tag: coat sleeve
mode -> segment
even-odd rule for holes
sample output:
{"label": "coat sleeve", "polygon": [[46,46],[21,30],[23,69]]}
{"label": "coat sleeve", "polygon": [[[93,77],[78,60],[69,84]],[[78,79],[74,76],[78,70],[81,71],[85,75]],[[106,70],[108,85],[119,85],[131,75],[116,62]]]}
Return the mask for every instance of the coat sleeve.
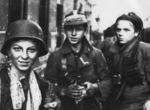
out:
{"label": "coat sleeve", "polygon": [[65,88],[57,86],[58,79],[59,69],[60,68],[59,64],[61,57],[59,53],[54,53],[56,52],[52,53],[51,54],[48,59],[47,64],[46,70],[44,76],[45,80],[46,79],[55,85],[54,88],[55,93],[59,96],[63,95],[62,94],[62,92]]}
{"label": "coat sleeve", "polygon": [[[97,51],[95,56],[96,58],[96,62],[95,60],[96,66],[96,73],[99,80],[97,83],[101,96],[101,99],[99,100],[105,100],[108,96],[111,90],[112,86],[111,78],[110,73],[107,66],[105,59],[101,51],[99,50],[95,50]],[[98,99],[97,97],[96,99]]]}
{"label": "coat sleeve", "polygon": [[144,72],[146,73],[146,77],[148,78],[146,78],[150,84],[150,44],[141,42],[140,45],[141,43],[141,48],[143,56],[142,54],[142,61],[143,59],[145,63],[144,64]]}

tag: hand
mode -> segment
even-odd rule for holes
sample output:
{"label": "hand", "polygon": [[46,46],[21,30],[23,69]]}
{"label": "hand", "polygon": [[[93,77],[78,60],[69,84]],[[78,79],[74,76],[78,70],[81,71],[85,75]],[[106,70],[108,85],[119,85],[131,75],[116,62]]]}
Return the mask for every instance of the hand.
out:
{"label": "hand", "polygon": [[71,92],[72,92],[72,96],[75,100],[79,100],[84,99],[82,98],[86,96],[86,91],[84,86],[76,85],[72,87]]}
{"label": "hand", "polygon": [[85,82],[81,85],[86,86],[86,91],[88,95],[88,96],[92,96],[98,87],[98,85],[97,84],[93,84],[90,82]]}
{"label": "hand", "polygon": [[58,104],[56,103],[58,102],[50,102],[52,103],[48,103],[44,105],[44,107],[50,110],[54,110],[54,108],[56,108]]}
{"label": "hand", "polygon": [[150,110],[150,100],[149,100],[144,104],[143,109],[144,110]]}
{"label": "hand", "polygon": [[67,88],[63,90],[64,94],[63,92],[64,96],[67,96],[76,100],[79,100],[83,98],[84,97],[83,92],[84,89],[86,89],[82,86],[83,87],[76,85],[72,85]]}

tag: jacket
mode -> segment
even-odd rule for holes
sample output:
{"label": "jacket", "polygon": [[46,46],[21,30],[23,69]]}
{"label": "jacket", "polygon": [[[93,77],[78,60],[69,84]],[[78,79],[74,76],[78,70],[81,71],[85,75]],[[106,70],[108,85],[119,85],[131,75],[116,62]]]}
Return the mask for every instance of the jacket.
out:
{"label": "jacket", "polygon": [[142,29],[141,33],[140,40],[147,43],[150,43],[150,37],[149,39],[150,33],[150,27]]}
{"label": "jacket", "polygon": [[[10,92],[10,78],[9,78],[7,66],[4,66],[0,72],[0,110],[13,110],[12,102]],[[53,90],[53,85],[48,83],[48,81],[47,81],[41,77],[35,72],[36,77],[39,85],[40,91],[41,89],[42,100],[39,110],[48,110],[43,106],[47,103],[51,103],[50,102],[54,101],[58,102],[58,107],[56,108],[57,110],[60,106],[60,101],[59,99],[55,94]],[[26,78],[22,84],[24,91],[25,95],[27,95],[28,87],[29,83],[28,85],[28,79]],[[26,110],[26,105],[27,99],[26,99],[23,104],[21,110]]]}
{"label": "jacket", "polygon": [[[56,84],[57,85],[55,91],[61,100],[63,110],[100,110],[100,101],[105,100],[110,92],[111,86],[111,81],[110,76],[106,62],[101,51],[91,46],[85,37],[83,37],[82,42],[83,49],[82,50],[79,57],[73,54],[73,53],[68,40],[66,39],[64,42],[63,46],[51,54],[48,60],[45,75],[44,77],[51,82]],[[61,96],[61,90],[68,87],[72,82],[74,80],[76,81],[78,85],[80,85],[85,82],[88,81],[92,83],[97,83],[98,85],[99,91],[98,91],[91,97],[86,97],[76,105],[74,99],[73,99],[66,97]]]}
{"label": "jacket", "polygon": [[[143,110],[143,106],[146,101],[150,99],[150,84],[149,86],[150,78],[150,44],[139,41],[138,38],[134,38],[134,39],[126,44],[122,47],[118,46],[120,45],[116,43],[110,48],[110,53],[111,51],[113,55],[112,59],[109,59],[113,62],[112,63],[110,67],[114,68],[110,70],[113,75],[115,75],[119,73],[121,75],[119,81],[120,79],[119,84],[116,84],[114,83],[114,86],[113,91],[108,99],[108,102],[107,102],[110,108],[107,110]],[[125,57],[126,59],[131,58],[135,58],[135,60],[137,56],[137,61],[136,61],[130,65],[123,65],[125,61],[124,62]],[[134,84],[137,78],[141,79],[141,81],[139,80]],[[131,70],[129,69],[133,70],[131,73],[127,70]],[[131,74],[134,76],[128,76],[128,75],[126,74]],[[113,82],[115,82],[115,78],[114,78]],[[138,72],[135,71],[138,70]],[[133,75],[132,73],[133,73],[135,74]],[[134,77],[135,75],[136,77],[136,78]],[[120,96],[117,95],[120,94]],[[124,72],[127,71],[129,72]],[[126,76],[128,77],[123,77]],[[118,96],[118,100],[117,98]]]}

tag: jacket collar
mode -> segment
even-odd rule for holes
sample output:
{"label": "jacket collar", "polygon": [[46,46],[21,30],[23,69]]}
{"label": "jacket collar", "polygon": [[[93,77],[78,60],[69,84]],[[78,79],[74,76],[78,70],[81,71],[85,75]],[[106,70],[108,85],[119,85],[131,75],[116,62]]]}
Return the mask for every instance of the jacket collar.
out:
{"label": "jacket collar", "polygon": [[[70,43],[67,38],[66,38],[61,48],[61,53],[64,54],[68,54],[72,52],[72,47],[71,49]],[[84,46],[82,54],[83,53],[87,53],[93,49],[93,48],[88,41],[85,36],[82,38],[82,46]]]}
{"label": "jacket collar", "polygon": [[132,49],[137,42],[139,42],[138,38],[135,38],[129,42],[122,47],[117,43],[113,44],[111,48],[110,49],[111,52],[114,53],[118,53],[123,54],[128,53],[131,49],[132,51]]}

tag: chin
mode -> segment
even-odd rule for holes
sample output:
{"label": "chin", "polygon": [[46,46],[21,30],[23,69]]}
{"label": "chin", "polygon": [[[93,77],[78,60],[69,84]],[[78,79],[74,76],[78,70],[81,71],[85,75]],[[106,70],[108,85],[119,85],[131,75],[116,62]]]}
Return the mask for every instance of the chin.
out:
{"label": "chin", "polygon": [[31,68],[27,67],[19,67],[19,70],[22,71],[27,71]]}
{"label": "chin", "polygon": [[76,42],[71,42],[72,45],[76,45],[78,43]]}
{"label": "chin", "polygon": [[125,44],[127,43],[123,41],[119,41],[120,44]]}

